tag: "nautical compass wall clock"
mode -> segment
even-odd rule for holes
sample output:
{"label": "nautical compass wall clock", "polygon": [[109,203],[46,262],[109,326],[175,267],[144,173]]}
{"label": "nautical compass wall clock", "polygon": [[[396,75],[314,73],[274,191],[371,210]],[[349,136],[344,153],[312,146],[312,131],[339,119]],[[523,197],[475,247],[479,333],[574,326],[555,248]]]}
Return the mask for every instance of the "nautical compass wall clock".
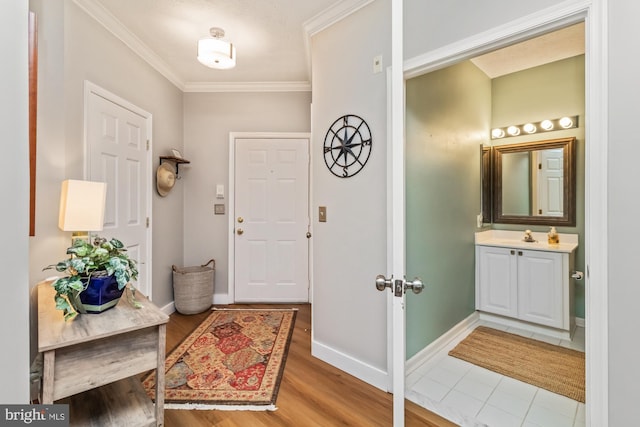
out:
{"label": "nautical compass wall clock", "polygon": [[336,176],[343,178],[351,177],[358,173],[364,167],[368,160],[371,153],[372,145],[372,139],[369,127],[363,119],[355,115],[344,115],[333,122],[326,134],[324,142],[324,157],[325,163],[329,170]]}

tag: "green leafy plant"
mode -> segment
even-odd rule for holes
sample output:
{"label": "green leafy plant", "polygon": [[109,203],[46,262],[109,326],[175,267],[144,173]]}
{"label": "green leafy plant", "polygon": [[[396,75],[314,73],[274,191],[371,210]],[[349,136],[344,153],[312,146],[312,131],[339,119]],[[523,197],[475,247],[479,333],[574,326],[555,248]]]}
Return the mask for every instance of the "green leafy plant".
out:
{"label": "green leafy plant", "polygon": [[123,243],[113,238],[109,241],[97,236],[92,243],[81,240],[76,240],[73,245],[67,249],[67,253],[70,257],[44,269],[54,269],[60,272],[66,272],[67,276],[57,279],[52,285],[56,291],[55,300],[56,308],[63,311],[65,320],[69,320],[75,317],[78,313],[72,302],[87,287],[91,277],[106,276],[114,275],[120,291],[132,280],[136,280],[138,276],[136,261],[129,258]]}

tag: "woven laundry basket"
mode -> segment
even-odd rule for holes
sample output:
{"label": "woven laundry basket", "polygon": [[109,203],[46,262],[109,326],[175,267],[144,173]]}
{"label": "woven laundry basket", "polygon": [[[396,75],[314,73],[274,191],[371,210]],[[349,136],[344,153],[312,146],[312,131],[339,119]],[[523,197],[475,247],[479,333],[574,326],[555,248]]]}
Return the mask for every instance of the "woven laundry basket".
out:
{"label": "woven laundry basket", "polygon": [[[212,259],[204,265],[180,268],[172,265],[173,275],[173,279],[174,301],[176,310],[182,314],[193,314],[200,313],[210,308],[212,304],[214,285],[215,261],[216,260]],[[208,266],[212,263],[212,267]]]}

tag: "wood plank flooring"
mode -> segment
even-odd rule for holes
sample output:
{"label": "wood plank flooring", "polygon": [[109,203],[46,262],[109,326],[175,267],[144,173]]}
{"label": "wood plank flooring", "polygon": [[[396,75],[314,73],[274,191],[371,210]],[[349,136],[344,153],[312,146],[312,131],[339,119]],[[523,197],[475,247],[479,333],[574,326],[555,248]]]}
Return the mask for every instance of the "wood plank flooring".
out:
{"label": "wood plank flooring", "polygon": [[[278,410],[261,412],[204,410],[165,410],[165,427],[192,427],[209,426],[232,427],[255,427],[290,426],[295,427],[372,426],[392,426],[392,395],[367,384],[311,356],[311,305],[285,305],[299,309],[284,374],[276,404]],[[210,312],[187,316],[176,313],[172,314],[167,327],[167,346],[168,352],[178,345]],[[406,400],[405,421],[407,427],[425,426],[444,427],[456,425]],[[262,305],[240,305],[236,308],[268,308],[274,306]]]}

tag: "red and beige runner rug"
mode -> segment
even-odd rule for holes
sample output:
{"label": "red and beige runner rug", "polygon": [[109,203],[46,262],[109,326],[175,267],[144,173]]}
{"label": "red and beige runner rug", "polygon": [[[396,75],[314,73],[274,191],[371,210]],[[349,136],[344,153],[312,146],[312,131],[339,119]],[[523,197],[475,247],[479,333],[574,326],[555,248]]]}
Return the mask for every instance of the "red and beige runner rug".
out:
{"label": "red and beige runner rug", "polygon": [[[295,309],[275,310],[216,309],[181,343],[166,357],[165,396],[165,408],[172,409],[272,410],[276,409],[275,404],[291,338],[296,315]],[[143,380],[143,386],[150,397],[155,399],[155,371]]]}

